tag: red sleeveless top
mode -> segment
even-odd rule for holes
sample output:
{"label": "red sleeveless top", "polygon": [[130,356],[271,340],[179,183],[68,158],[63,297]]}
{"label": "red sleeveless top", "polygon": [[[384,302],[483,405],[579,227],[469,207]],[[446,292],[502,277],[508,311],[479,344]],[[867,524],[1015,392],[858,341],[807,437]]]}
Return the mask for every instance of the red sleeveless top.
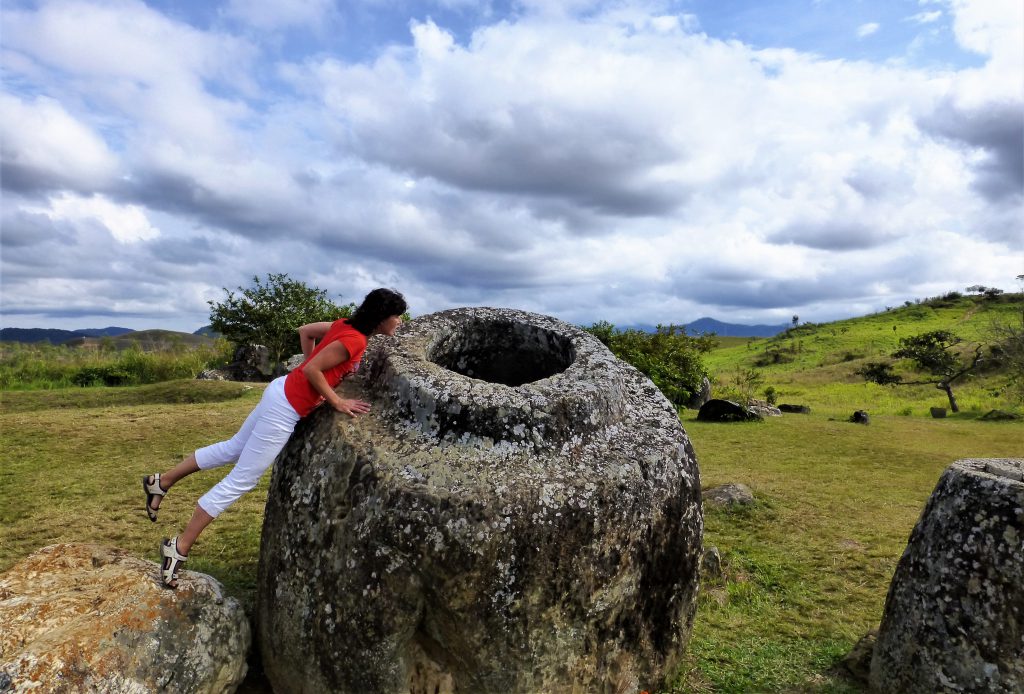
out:
{"label": "red sleeveless top", "polygon": [[335,341],[341,342],[348,352],[349,359],[323,372],[328,383],[332,389],[340,382],[342,378],[357,366],[367,345],[367,337],[350,325],[346,319],[340,319],[331,324],[330,328],[305,361],[287,375],[284,386],[286,398],[301,418],[305,417],[325,399],[312,387],[302,370],[304,366],[324,348]]}

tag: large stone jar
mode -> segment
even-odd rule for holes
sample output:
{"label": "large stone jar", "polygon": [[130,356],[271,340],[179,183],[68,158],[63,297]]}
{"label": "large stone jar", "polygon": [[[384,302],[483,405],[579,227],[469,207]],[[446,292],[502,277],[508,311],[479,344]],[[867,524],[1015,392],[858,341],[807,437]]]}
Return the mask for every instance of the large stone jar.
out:
{"label": "large stone jar", "polygon": [[1024,459],[964,459],[952,464],[943,474],[911,536],[892,580],[871,663],[870,682],[875,691],[890,693],[978,692],[1012,694],[1024,693]]}
{"label": "large stone jar", "polygon": [[276,692],[628,693],[657,688],[676,665],[688,638],[694,613],[702,529],[699,478],[694,452],[673,408],[650,381],[580,329],[548,317],[513,310],[465,308],[428,315],[405,324],[394,337],[373,340],[357,377],[342,384],[342,395],[370,400],[372,412],[354,420],[324,408],[302,422],[274,468],[263,530],[258,589],[258,631],[264,667]]}

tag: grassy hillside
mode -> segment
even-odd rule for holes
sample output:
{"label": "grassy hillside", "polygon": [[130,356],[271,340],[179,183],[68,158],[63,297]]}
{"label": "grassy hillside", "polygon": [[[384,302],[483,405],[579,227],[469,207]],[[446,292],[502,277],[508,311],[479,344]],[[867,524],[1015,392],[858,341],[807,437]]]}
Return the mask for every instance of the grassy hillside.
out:
{"label": "grassy hillside", "polygon": [[[719,347],[706,356],[706,362],[716,381],[715,395],[727,395],[746,372],[755,371],[762,379],[755,394],[759,397],[765,386],[773,386],[779,394],[779,401],[807,405],[838,416],[847,416],[854,408],[880,414],[927,415],[929,406],[948,406],[945,394],[932,386],[909,386],[889,387],[866,383],[855,372],[867,362],[883,360],[898,348],[900,339],[935,330],[949,330],[964,340],[961,349],[972,350],[974,345],[985,342],[994,322],[1009,322],[1024,309],[1024,294],[1006,294],[995,298],[973,297],[938,299],[907,305],[867,316],[829,323],[800,325],[772,338],[724,338],[719,340]],[[965,417],[1011,404],[997,392],[1002,374],[985,371],[954,388]],[[909,379],[913,372],[902,371]]]}

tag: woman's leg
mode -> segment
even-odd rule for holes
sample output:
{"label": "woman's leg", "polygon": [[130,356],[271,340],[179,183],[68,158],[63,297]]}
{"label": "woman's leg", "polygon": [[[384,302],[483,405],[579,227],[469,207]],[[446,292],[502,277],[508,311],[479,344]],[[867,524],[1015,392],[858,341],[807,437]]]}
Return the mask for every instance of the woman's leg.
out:
{"label": "woman's leg", "polygon": [[299,418],[284,395],[282,378],[270,385],[254,414],[251,430],[236,464],[224,478],[199,499],[196,509],[188,525],[178,539],[178,552],[186,555],[195,540],[210,523],[241,496],[256,486],[259,479],[272,464],[289,439]]}
{"label": "woman's leg", "polygon": [[[258,413],[263,402],[263,397],[260,402],[248,416],[241,427],[231,439],[206,446],[190,454],[175,466],[160,475],[160,488],[166,492],[181,479],[201,469],[211,469],[237,460],[247,441],[259,416]],[[154,496],[149,505],[155,510],[159,509],[163,496]],[[147,479],[152,484],[153,475]]]}
{"label": "woman's leg", "polygon": [[[199,470],[200,469],[197,462],[195,453],[191,453],[180,462],[172,468],[160,474],[160,488],[167,492],[172,486],[183,478]],[[154,495],[149,505],[155,510],[159,509],[163,497],[158,495]],[[153,475],[148,478],[150,484],[153,480]]]}

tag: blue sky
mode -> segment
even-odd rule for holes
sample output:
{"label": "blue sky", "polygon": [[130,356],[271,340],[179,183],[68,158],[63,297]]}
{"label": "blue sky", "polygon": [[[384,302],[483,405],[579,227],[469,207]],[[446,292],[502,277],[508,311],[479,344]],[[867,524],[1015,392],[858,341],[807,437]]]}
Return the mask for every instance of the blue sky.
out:
{"label": "blue sky", "polygon": [[1014,277],[1024,271],[1024,8],[1014,0],[954,0],[726,2],[472,1],[284,0],[273,2],[6,1],[0,11],[0,183],[0,324],[19,327],[162,327],[192,331],[207,322],[207,301],[266,272],[286,272],[350,302],[379,284],[402,289],[416,314],[462,305],[515,306],[583,324],[602,319],[624,325],[691,321],[705,314],[738,323],[836,319],[975,284],[1016,289]]}

